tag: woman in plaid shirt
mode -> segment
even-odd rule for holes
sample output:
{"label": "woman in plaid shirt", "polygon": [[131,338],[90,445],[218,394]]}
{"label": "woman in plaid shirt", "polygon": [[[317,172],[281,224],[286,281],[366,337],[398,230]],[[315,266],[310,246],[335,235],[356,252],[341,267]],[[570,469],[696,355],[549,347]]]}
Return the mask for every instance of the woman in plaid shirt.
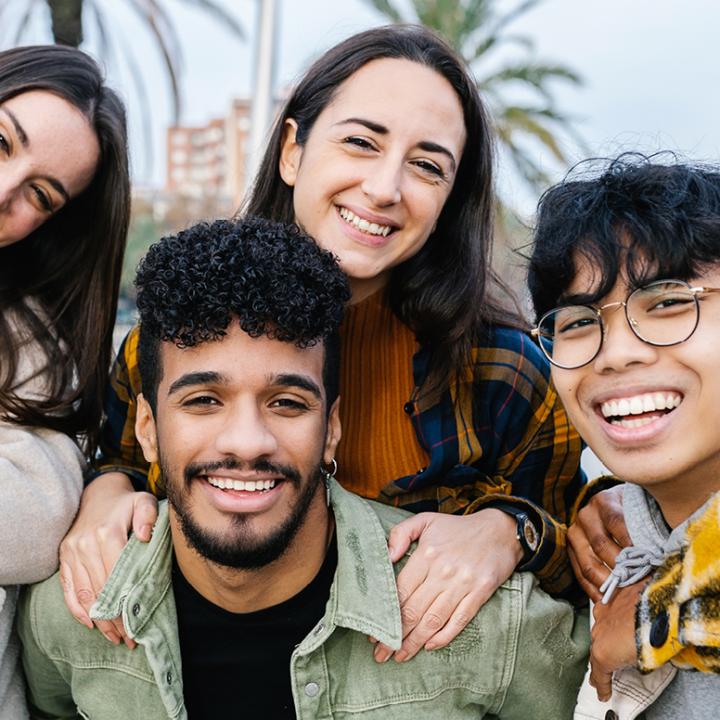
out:
{"label": "woman in plaid shirt", "polygon": [[[455,53],[424,27],[382,27],[353,36],[328,51],[309,69],[292,94],[276,124],[246,211],[300,226],[336,256],[349,277],[353,296],[343,330],[344,451],[340,453],[340,481],[358,492],[420,513],[397,526],[390,538],[390,555],[396,560],[415,539],[419,546],[398,579],[406,638],[396,660],[409,659],[423,646],[429,649],[446,646],[515,568],[536,572],[548,590],[566,594],[573,585],[565,552],[564,522],[581,486],[580,440],[570,426],[549,380],[547,363],[522,329],[522,320],[494,299],[501,286],[489,266],[493,225],[492,128],[475,85]],[[133,433],[136,394],[140,391],[136,351],[136,330],[124,342],[113,375],[99,471],[104,474],[86,489],[80,514],[60,553],[67,602],[78,619],[90,624],[87,612],[126,540],[129,528],[146,540],[156,513],[154,499],[140,489],[162,494],[162,478],[141,459]],[[100,627],[112,641],[119,642],[123,633],[120,621]],[[376,658],[382,662],[391,654],[388,648],[375,647]]]}

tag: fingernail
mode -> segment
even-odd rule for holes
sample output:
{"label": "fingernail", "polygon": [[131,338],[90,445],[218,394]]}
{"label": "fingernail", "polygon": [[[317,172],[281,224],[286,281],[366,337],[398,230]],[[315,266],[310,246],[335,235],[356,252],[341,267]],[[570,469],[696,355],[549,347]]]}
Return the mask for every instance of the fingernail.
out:
{"label": "fingernail", "polygon": [[377,646],[374,652],[374,658],[377,663],[382,663],[386,662],[389,658],[391,653],[387,649],[380,646]]}
{"label": "fingernail", "polygon": [[152,525],[148,524],[142,526],[141,530],[143,537],[145,537],[149,540],[151,536],[152,530]]}
{"label": "fingernail", "polygon": [[427,651],[431,651],[435,650],[438,646],[433,643],[429,642],[425,644],[424,649]]}
{"label": "fingernail", "polygon": [[117,634],[108,632],[104,632],[103,634],[106,639],[110,642],[115,645],[119,645],[121,643],[121,639],[120,638]]}
{"label": "fingernail", "polygon": [[137,646],[137,643],[129,637],[125,637],[124,640],[125,644],[128,648],[132,650],[133,649]]}
{"label": "fingernail", "polygon": [[402,649],[395,654],[395,658],[396,662],[400,663],[405,661],[408,657],[408,652]]}

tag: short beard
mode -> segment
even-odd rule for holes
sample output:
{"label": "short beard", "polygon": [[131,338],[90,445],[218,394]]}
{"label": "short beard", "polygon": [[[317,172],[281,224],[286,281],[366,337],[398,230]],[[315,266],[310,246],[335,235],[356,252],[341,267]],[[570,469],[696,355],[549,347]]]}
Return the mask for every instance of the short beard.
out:
{"label": "short beard", "polygon": [[[224,536],[214,535],[196,522],[187,501],[187,489],[195,476],[211,474],[220,468],[229,470],[247,468],[246,464],[231,460],[205,464],[191,464],[185,467],[183,489],[179,487],[161,456],[160,461],[161,472],[166,480],[167,498],[179,520],[181,530],[189,545],[204,558],[218,565],[236,569],[257,569],[272,563],[285,553],[304,522],[311,502],[321,481],[320,464],[313,470],[307,483],[287,519],[265,537],[256,537],[248,532],[249,518],[238,514],[234,519],[233,527],[236,531]],[[252,465],[252,470],[283,475],[283,481],[300,486],[302,478],[294,467],[275,465],[265,461],[258,461]]]}

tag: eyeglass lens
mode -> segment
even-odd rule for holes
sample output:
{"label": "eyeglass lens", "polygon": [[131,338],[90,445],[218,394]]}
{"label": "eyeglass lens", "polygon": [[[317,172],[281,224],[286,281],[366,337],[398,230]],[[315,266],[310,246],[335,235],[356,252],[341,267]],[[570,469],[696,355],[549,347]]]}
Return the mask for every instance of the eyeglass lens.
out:
{"label": "eyeglass lens", "polygon": [[[689,338],[698,323],[698,305],[694,294],[686,284],[679,281],[659,281],[633,291],[627,298],[625,312],[631,328],[637,337],[651,344],[660,346],[677,344]],[[598,353],[603,341],[603,328],[601,318],[605,311],[610,312],[618,307],[613,302],[612,306],[597,310],[589,306],[577,305],[557,308],[544,316],[539,325],[539,338],[541,346],[548,358],[556,365],[566,368],[573,368],[588,364]]]}

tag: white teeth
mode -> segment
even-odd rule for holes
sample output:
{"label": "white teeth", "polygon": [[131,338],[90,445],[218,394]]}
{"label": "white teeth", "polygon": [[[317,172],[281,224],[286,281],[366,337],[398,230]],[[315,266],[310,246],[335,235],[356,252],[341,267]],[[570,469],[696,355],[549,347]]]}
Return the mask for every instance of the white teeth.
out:
{"label": "white teeth", "polygon": [[[614,418],[673,409],[679,406],[682,401],[681,394],[656,392],[603,402],[600,409],[605,418]],[[646,419],[642,419],[644,425]]]}
{"label": "white teeth", "polygon": [[272,489],[276,485],[276,480],[248,481],[218,478],[211,476],[207,476],[207,479],[210,484],[221,489],[230,489],[238,491],[247,491],[252,492]]}
{"label": "white teeth", "polygon": [[619,425],[626,428],[637,428],[648,424],[653,422],[655,418],[635,418],[631,419],[613,419],[610,424]]}
{"label": "white teeth", "polygon": [[344,220],[364,232],[375,235],[379,235],[386,237],[392,230],[392,226],[380,225],[376,223],[371,223],[359,217],[343,206],[339,208],[339,213]]}
{"label": "white teeth", "polygon": [[641,397],[637,397],[630,398],[630,413],[635,415],[636,414],[641,414],[643,411],[643,401]]}

